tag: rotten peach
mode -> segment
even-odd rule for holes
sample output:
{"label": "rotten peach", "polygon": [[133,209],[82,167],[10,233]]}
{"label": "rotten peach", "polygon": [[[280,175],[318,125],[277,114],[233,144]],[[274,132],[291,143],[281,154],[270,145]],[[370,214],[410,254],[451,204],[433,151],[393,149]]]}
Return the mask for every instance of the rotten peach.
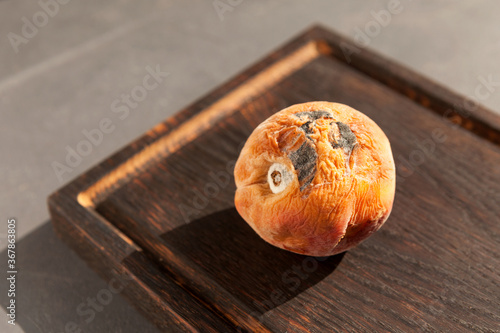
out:
{"label": "rotten peach", "polygon": [[258,126],[249,137],[242,150],[236,164],[234,173],[236,185],[235,206],[240,215],[265,241],[280,248],[297,253],[314,256],[329,256],[345,251],[358,244],[380,228],[391,212],[395,191],[395,167],[389,141],[377,124],[365,115],[346,105],[327,102],[311,102],[291,106],[273,115]]}

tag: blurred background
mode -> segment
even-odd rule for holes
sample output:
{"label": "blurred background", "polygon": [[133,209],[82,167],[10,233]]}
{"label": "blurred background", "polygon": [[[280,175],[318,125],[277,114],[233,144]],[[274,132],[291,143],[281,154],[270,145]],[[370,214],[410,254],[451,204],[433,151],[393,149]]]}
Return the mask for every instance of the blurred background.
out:
{"label": "blurred background", "polygon": [[[213,89],[314,24],[319,23],[360,43],[500,113],[500,24],[498,18],[500,2],[481,0],[474,1],[456,0],[427,1],[395,0],[360,1],[208,0],[204,1],[60,0],[0,0],[0,184],[1,192],[0,209],[4,223],[0,231],[0,251],[6,248],[7,219],[14,216],[17,221],[18,267],[17,326],[8,325],[3,318],[0,322],[0,332],[112,332],[156,332],[155,328],[140,315],[119,295],[89,322],[84,322],[75,309],[107,285],[55,237],[50,225],[46,202],[48,195],[150,128]],[[74,159],[71,165],[65,163],[67,156],[93,129],[101,128],[103,119],[109,119],[112,125],[80,159]],[[138,99],[130,99],[131,91],[144,84],[144,77],[156,72],[154,87]],[[5,312],[7,286],[1,285],[0,298]],[[1,268],[5,269],[6,254],[2,251]],[[390,8],[399,8],[389,16],[384,15]],[[78,328],[73,330],[69,322],[77,322]]]}

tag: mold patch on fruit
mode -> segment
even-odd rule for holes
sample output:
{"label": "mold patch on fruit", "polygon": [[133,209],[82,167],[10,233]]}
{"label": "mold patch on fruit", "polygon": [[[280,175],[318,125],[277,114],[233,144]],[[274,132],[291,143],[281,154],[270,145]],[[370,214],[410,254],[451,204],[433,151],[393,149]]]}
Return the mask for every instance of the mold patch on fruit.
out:
{"label": "mold patch on fruit", "polygon": [[341,148],[344,152],[346,156],[346,161],[345,163],[347,171],[350,172],[351,158],[352,153],[354,149],[357,144],[357,140],[355,135],[351,130],[349,126],[341,122],[335,122],[336,126],[336,129],[332,122],[332,129],[330,132],[330,142],[334,149]]}
{"label": "mold patch on fruit", "polygon": [[[337,132],[331,131],[332,137],[331,143],[333,148],[340,148],[344,149],[347,153],[352,151],[357,142],[356,136],[354,135],[349,126],[341,122],[336,122]],[[338,132],[338,135],[335,134]],[[330,124],[333,125],[333,123]],[[335,138],[338,137],[338,139]]]}
{"label": "mold patch on fruit", "polygon": [[315,146],[313,142],[310,138],[306,136],[306,139],[298,149],[290,152],[287,156],[291,161],[298,175],[298,179],[300,183],[300,190],[303,191],[312,181],[316,173],[316,167],[317,155]]}

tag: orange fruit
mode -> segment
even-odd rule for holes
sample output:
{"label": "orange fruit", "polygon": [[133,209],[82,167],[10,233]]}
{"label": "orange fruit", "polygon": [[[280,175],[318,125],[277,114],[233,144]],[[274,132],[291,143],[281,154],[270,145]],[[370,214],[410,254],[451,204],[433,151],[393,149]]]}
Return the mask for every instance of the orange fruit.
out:
{"label": "orange fruit", "polygon": [[249,137],[242,150],[236,164],[234,173],[236,185],[235,202],[236,209],[246,222],[267,242],[280,248],[297,253],[314,256],[328,256],[345,251],[361,242],[381,227],[391,212],[395,191],[395,167],[389,141],[384,133],[370,118],[346,105],[327,102],[310,102],[291,106],[273,115],[258,126]]}

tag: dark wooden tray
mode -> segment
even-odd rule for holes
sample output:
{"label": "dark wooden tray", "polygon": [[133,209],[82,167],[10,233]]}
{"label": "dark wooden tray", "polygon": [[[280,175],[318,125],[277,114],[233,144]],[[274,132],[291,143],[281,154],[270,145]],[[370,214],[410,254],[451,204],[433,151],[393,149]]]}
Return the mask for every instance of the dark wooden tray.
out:
{"label": "dark wooden tray", "polygon": [[[463,108],[465,99],[394,63],[320,27],[314,27],[178,114],[153,128],[142,137],[58,191],[48,198],[52,221],[59,236],[106,279],[126,278],[128,282],[124,292],[136,307],[165,331],[231,332],[235,331],[272,332],[392,331],[405,332],[422,330],[451,332],[468,331],[489,332],[497,329],[500,318],[499,272],[500,170],[500,118],[479,106],[472,111]],[[363,112],[379,124],[391,141],[398,172],[396,198],[392,214],[384,227],[363,244],[341,255],[316,259],[285,252],[262,241],[238,215],[233,206],[234,187],[232,168],[243,143],[256,125],[275,112],[289,105],[312,100],[324,100],[345,103]]]}

